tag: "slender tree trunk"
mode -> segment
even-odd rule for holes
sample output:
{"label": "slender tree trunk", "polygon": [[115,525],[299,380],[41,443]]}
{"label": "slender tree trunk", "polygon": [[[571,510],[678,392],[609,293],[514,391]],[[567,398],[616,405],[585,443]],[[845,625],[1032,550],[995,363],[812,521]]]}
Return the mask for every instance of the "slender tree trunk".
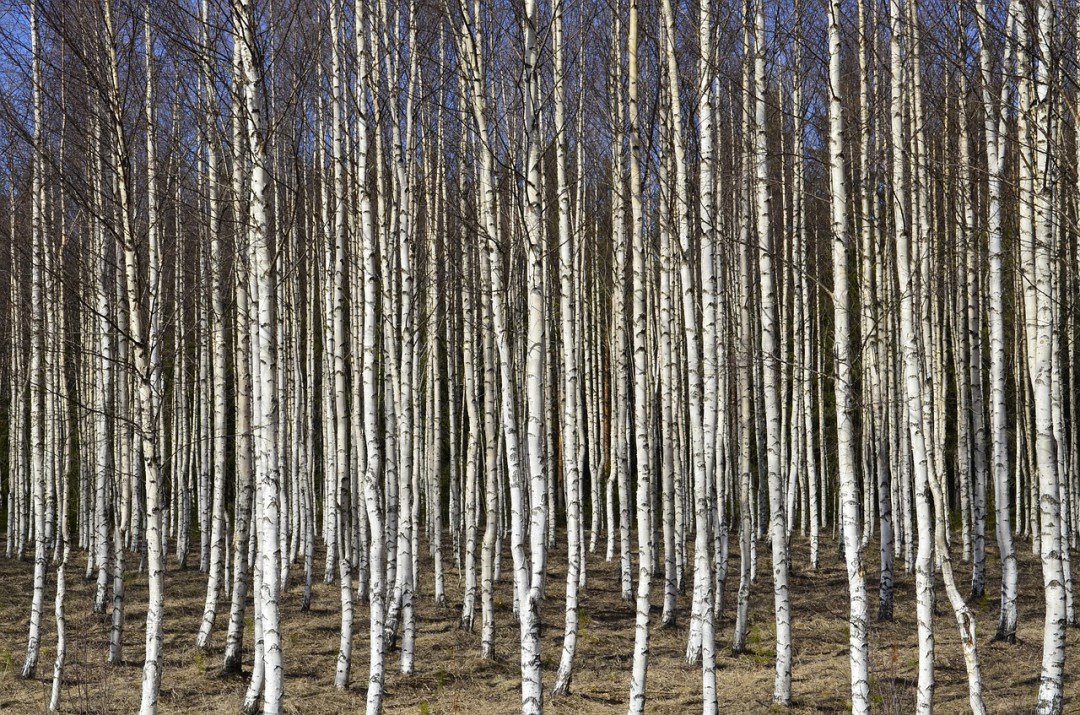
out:
{"label": "slender tree trunk", "polygon": [[33,108],[34,126],[32,167],[31,262],[31,315],[29,360],[30,434],[30,479],[32,486],[33,529],[35,544],[34,575],[27,652],[22,671],[22,678],[29,679],[35,676],[40,649],[42,611],[45,587],[45,573],[47,565],[45,515],[45,475],[44,351],[44,256],[45,252],[44,221],[44,108],[42,80],[42,55],[37,2],[30,6],[33,77]]}
{"label": "slender tree trunk", "polygon": [[1056,98],[1052,88],[1053,7],[1047,2],[1037,2],[1035,8],[1035,67],[1031,82],[1031,111],[1034,128],[1034,235],[1024,237],[1029,248],[1022,262],[1035,289],[1035,316],[1029,315],[1027,324],[1028,360],[1035,415],[1035,453],[1037,461],[1040,547],[1045,604],[1042,669],[1037,707],[1039,713],[1062,713],[1065,652],[1065,587],[1062,552],[1068,543],[1063,539],[1057,451],[1059,446],[1054,438],[1051,373],[1054,344],[1055,307],[1050,294],[1052,257],[1051,253],[1054,216],[1053,107]]}
{"label": "slender tree trunk", "polygon": [[853,712],[865,713],[870,711],[868,657],[868,609],[860,531],[855,448],[854,395],[850,348],[847,258],[848,238],[847,193],[847,170],[844,153],[845,126],[842,102],[841,0],[831,0],[829,7],[828,41],[829,47],[829,155],[830,159],[834,325],[836,379],[835,387],[836,401],[838,460],[843,546],[847,570],[850,610],[849,621],[849,649]]}
{"label": "slender tree trunk", "polygon": [[629,713],[636,715],[644,711],[649,650],[650,594],[653,569],[653,532],[650,527],[652,466],[647,408],[648,380],[646,333],[647,314],[645,300],[646,278],[641,167],[642,159],[638,93],[639,71],[639,35],[638,0],[630,0],[628,24],[628,130],[630,145],[630,178],[632,273],[632,343],[633,347],[635,460],[637,469],[638,575],[634,644]]}
{"label": "slender tree trunk", "polygon": [[237,80],[243,91],[246,130],[244,155],[250,163],[247,238],[253,276],[251,283],[256,289],[257,340],[252,350],[254,397],[253,441],[257,482],[256,499],[260,506],[256,553],[262,568],[257,609],[261,615],[263,676],[262,692],[263,712],[275,715],[281,711],[283,691],[283,668],[279,614],[280,576],[279,505],[278,481],[280,473],[277,416],[278,405],[276,359],[274,341],[275,320],[274,269],[271,261],[265,200],[267,180],[266,167],[268,135],[263,127],[265,106],[260,87],[260,68],[257,63],[255,12],[250,0],[235,0],[233,7],[234,33],[240,48],[240,75]]}
{"label": "slender tree trunk", "polygon": [[560,3],[553,10],[556,146],[556,193],[558,204],[559,278],[560,291],[559,298],[562,382],[562,409],[560,430],[563,480],[566,488],[566,524],[568,563],[566,582],[565,628],[562,653],[553,691],[554,696],[569,693],[578,634],[578,589],[583,557],[581,545],[580,461],[578,339],[575,323],[578,303],[574,288],[574,247],[571,237],[570,197],[567,176],[567,125],[565,107],[565,58],[563,20],[563,8]]}
{"label": "slender tree trunk", "polygon": [[779,330],[774,283],[771,228],[771,195],[766,148],[767,123],[765,58],[766,54],[764,0],[758,0],[755,13],[754,48],[754,160],[755,169],[759,283],[761,291],[761,316],[762,386],[764,394],[766,455],[769,499],[769,525],[772,543],[772,561],[776,630],[776,675],[773,698],[776,703],[788,705],[791,699],[792,648],[785,504],[781,474],[781,449],[780,393],[777,383],[779,365],[778,340]]}

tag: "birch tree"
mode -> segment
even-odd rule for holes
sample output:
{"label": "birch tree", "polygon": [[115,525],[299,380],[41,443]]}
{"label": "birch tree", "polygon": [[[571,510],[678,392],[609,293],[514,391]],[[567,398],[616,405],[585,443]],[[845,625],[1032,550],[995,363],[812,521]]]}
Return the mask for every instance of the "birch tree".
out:
{"label": "birch tree", "polygon": [[[665,706],[647,674],[680,641],[705,713],[734,697],[716,670],[717,636],[749,664],[776,623],[773,688],[744,688],[737,703],[789,705],[800,696],[793,637],[821,620],[801,622],[807,587],[830,599],[843,558],[852,710],[865,713],[884,692],[877,660],[905,631],[868,627],[867,550],[878,552],[878,620],[913,611],[918,673],[897,691],[925,714],[959,671],[935,666],[935,645],[959,637],[971,711],[982,712],[1015,688],[979,658],[975,602],[1001,573],[997,640],[1016,641],[1021,592],[1037,555],[1043,579],[1043,654],[1039,688],[1027,694],[1039,713],[1065,711],[1065,625],[1074,619],[1070,549],[1079,533],[1074,196],[1076,136],[1072,10],[1049,3],[977,2],[942,13],[936,3],[747,3],[740,12],[720,3],[524,4],[509,18],[480,2],[334,1],[313,13],[290,1],[85,6],[34,0],[27,18],[0,26],[0,130],[6,157],[0,376],[0,488],[13,584],[25,586],[28,680],[42,654],[55,660],[39,704],[58,712],[73,681],[141,657],[141,711],[168,706],[176,690],[163,683],[165,627],[212,655],[223,598],[229,601],[222,670],[249,676],[225,688],[245,712],[285,710],[283,636],[332,602],[341,622],[321,671],[347,701],[354,667],[368,669],[362,695],[368,713],[399,707],[402,692],[459,672],[432,634],[443,624],[479,656],[477,674],[512,654],[522,711],[544,709],[543,648],[562,644],[550,695],[590,697],[583,673],[635,628],[621,677],[629,713]],[[731,522],[738,521],[739,579],[730,629],[723,618]],[[104,618],[97,655],[72,615],[84,607]],[[133,652],[127,629],[146,587],[145,643]],[[933,628],[938,578],[958,629]],[[205,597],[188,622],[174,613],[178,589]],[[999,560],[985,559],[986,520],[993,519]],[[653,606],[666,630],[663,652],[653,644]],[[772,582],[772,599],[754,593],[759,576]],[[325,559],[324,586],[314,584],[316,554]],[[85,566],[86,586],[72,583],[72,565]]]}
{"label": "birch tree", "polygon": [[765,435],[769,500],[769,528],[772,544],[772,562],[776,629],[776,676],[773,697],[775,702],[784,705],[790,704],[792,656],[790,599],[789,595],[786,510],[780,471],[781,458],[780,449],[781,433],[778,379],[778,332],[776,297],[774,290],[773,247],[771,231],[771,193],[767,158],[766,47],[764,0],[760,0],[755,6],[754,35],[754,125],[753,156],[756,193],[755,214],[757,229],[758,276],[761,293],[761,317],[762,385],[765,403]]}
{"label": "birch tree", "polygon": [[43,173],[44,153],[44,108],[40,26],[37,3],[33,3],[30,8],[33,75],[33,159],[31,234],[31,317],[29,362],[30,436],[30,479],[33,495],[32,507],[35,544],[33,590],[27,650],[21,677],[28,679],[34,677],[40,651],[41,621],[45,587],[45,573],[47,564],[45,522],[45,445],[43,365],[44,341],[44,297],[43,293],[45,240],[44,235],[44,206],[45,194]]}
{"label": "birch tree", "polygon": [[1034,9],[1034,66],[1029,81],[1031,122],[1034,126],[1034,235],[1022,237],[1027,246],[1024,257],[1025,277],[1035,288],[1035,315],[1028,317],[1025,329],[1029,347],[1028,365],[1035,410],[1035,450],[1038,474],[1040,549],[1045,602],[1042,667],[1037,708],[1038,713],[1060,713],[1063,707],[1065,617],[1065,583],[1062,565],[1062,550],[1068,546],[1061,530],[1062,525],[1057,450],[1052,421],[1053,399],[1051,371],[1055,318],[1055,308],[1050,295],[1054,213],[1054,127],[1052,115],[1054,102],[1052,58],[1054,30],[1053,9],[1048,3],[1038,2]]}
{"label": "birch tree", "polygon": [[279,612],[280,566],[278,481],[279,475],[276,374],[274,343],[274,273],[271,261],[265,201],[267,135],[263,125],[265,104],[260,86],[255,11],[251,0],[236,0],[232,7],[234,40],[239,46],[239,75],[235,79],[241,89],[246,132],[243,153],[250,165],[248,195],[247,238],[256,306],[257,340],[251,351],[252,361],[254,417],[252,423],[256,481],[256,501],[259,506],[256,554],[261,563],[260,583],[256,595],[262,634],[262,700],[264,713],[278,713],[281,709],[284,686]]}
{"label": "birch tree", "polygon": [[831,0],[828,16],[829,79],[829,164],[831,184],[832,254],[838,462],[840,489],[842,540],[847,573],[850,604],[849,627],[849,649],[853,712],[870,712],[867,633],[868,611],[860,530],[854,439],[852,372],[850,358],[850,342],[847,259],[848,237],[847,195],[848,183],[845,155],[845,120],[842,102],[843,94],[840,20],[841,16],[841,0]]}

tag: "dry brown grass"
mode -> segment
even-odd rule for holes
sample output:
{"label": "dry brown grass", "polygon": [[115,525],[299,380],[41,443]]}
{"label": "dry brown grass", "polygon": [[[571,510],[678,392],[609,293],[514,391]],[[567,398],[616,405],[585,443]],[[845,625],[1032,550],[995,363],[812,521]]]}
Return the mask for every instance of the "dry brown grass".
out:
{"label": "dry brown grass", "polygon": [[[417,612],[416,672],[407,677],[396,674],[398,652],[389,653],[385,705],[388,713],[510,713],[518,710],[517,628],[512,618],[510,584],[507,571],[497,589],[496,661],[479,658],[479,632],[463,633],[457,626],[462,584],[453,568],[447,570],[448,608],[436,608],[431,597],[431,569],[424,572]],[[848,708],[846,580],[833,543],[825,542],[821,570],[810,572],[805,544],[796,538],[792,575],[795,653],[792,713],[839,712]],[[93,585],[81,580],[82,555],[72,560],[68,601],[69,664],[65,681],[64,711],[84,713],[129,713],[138,710],[146,587],[144,575],[129,577],[124,667],[105,665],[109,622],[89,614]],[[283,629],[288,713],[350,713],[363,709],[367,658],[366,609],[358,608],[352,688],[343,692],[332,688],[338,641],[338,588],[317,583],[310,612],[299,611],[301,590],[295,581],[284,596]],[[588,564],[589,583],[582,596],[580,640],[572,695],[545,702],[551,713],[625,713],[633,638],[634,605],[619,599],[616,565],[593,557]],[[193,569],[169,571],[167,578],[165,667],[160,710],[169,713],[238,712],[246,686],[246,678],[219,676],[225,617],[219,616],[213,649],[204,655],[193,647],[205,590],[204,575]],[[1021,600],[1018,644],[992,643],[998,608],[996,592],[975,605],[987,710],[997,713],[1031,712],[1037,689],[1041,648],[1041,575],[1027,545],[1020,545]],[[46,597],[44,637],[38,679],[18,680],[25,648],[33,564],[0,559],[0,712],[31,713],[45,710],[55,650],[51,592]],[[729,651],[735,582],[728,582],[728,608],[718,626],[718,696],[721,713],[772,712],[773,645],[772,596],[765,548],[752,594],[749,652],[734,657]],[[912,578],[900,572],[895,622],[871,624],[872,696],[878,712],[907,713],[913,710],[917,654]],[[648,679],[649,713],[685,713],[700,710],[700,670],[683,664],[689,594],[681,596],[678,628],[652,628]],[[966,678],[953,617],[940,587],[937,622],[937,703],[940,714],[966,712]],[[546,685],[550,687],[561,649],[564,569],[561,541],[549,577],[549,594],[543,610],[543,661]],[[1071,632],[1066,684],[1078,670]],[[1066,699],[1066,712],[1080,711],[1080,699]],[[654,622],[659,622],[658,582],[654,586]],[[731,572],[736,579],[738,554],[733,555]],[[991,585],[996,581],[996,566],[991,564]],[[250,615],[246,645],[252,644]]]}

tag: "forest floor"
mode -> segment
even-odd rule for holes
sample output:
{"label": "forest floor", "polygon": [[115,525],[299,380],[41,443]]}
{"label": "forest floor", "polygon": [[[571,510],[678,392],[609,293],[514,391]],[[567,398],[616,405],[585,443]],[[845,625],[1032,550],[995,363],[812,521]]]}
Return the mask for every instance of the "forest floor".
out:
{"label": "forest floor", "polygon": [[[518,631],[513,616],[508,552],[496,591],[496,660],[480,659],[480,600],[473,634],[457,628],[463,584],[452,564],[445,574],[449,606],[441,609],[433,603],[431,566],[424,569],[418,596],[415,672],[410,677],[397,674],[398,651],[388,654],[384,704],[387,713],[512,713],[519,709]],[[806,539],[795,537],[791,578],[794,654],[792,713],[841,712],[849,708],[846,575],[833,540],[823,539],[820,569],[810,571]],[[69,566],[67,606],[68,654],[62,711],[77,713],[132,713],[138,709],[147,592],[145,573],[128,576],[123,667],[106,665],[109,622],[90,613],[94,583],[83,581],[84,556],[79,554]],[[301,612],[302,572],[294,568],[292,584],[282,597],[286,713],[352,713],[363,709],[368,662],[366,606],[357,607],[351,688],[342,692],[332,688],[340,625],[339,589],[317,579],[310,611]],[[546,710],[553,713],[622,713],[628,700],[635,617],[634,604],[620,599],[616,561],[605,563],[601,555],[588,560],[588,585],[581,597],[581,627],[571,695],[554,699],[545,692]],[[205,595],[205,576],[194,567],[179,571],[171,557],[166,577],[165,660],[160,705],[164,713],[237,713],[246,689],[246,677],[219,675],[229,605],[220,606],[211,651],[201,654],[194,645]],[[1042,605],[1041,571],[1028,542],[1020,542],[1020,623],[1016,645],[993,642],[998,612],[998,563],[989,556],[988,596],[972,606],[977,620],[985,702],[989,713],[1031,713],[1036,699],[1041,661]],[[737,542],[733,540],[725,611],[717,627],[717,691],[721,713],[784,712],[770,706],[774,659],[772,594],[767,542],[760,543],[758,577],[751,590],[751,628],[747,652],[733,656],[730,651],[738,574]],[[43,612],[43,641],[37,679],[18,679],[25,654],[33,564],[0,559],[0,713],[45,712],[56,649],[51,570]],[[877,712],[913,713],[917,658],[913,577],[898,564],[895,621],[872,622],[870,634],[871,694]],[[655,579],[646,708],[651,713],[700,713],[701,668],[686,666],[683,659],[691,584],[679,599],[678,628],[660,628],[661,582]],[[953,614],[939,583],[936,625],[937,713],[968,712],[965,668]],[[542,651],[545,688],[550,689],[561,652],[566,542],[560,541],[552,556],[543,614]],[[1066,665],[1066,712],[1080,712],[1076,675],[1079,671],[1076,631],[1069,632]],[[868,588],[876,617],[876,547],[868,549]],[[253,627],[249,611],[245,641],[245,674],[250,670]]]}

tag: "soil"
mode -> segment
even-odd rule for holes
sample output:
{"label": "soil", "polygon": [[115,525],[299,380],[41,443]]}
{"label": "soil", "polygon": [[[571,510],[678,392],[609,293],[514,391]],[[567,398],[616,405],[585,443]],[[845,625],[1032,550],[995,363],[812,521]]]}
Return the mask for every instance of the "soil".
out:
{"label": "soil", "polygon": [[[397,673],[398,651],[388,653],[384,704],[386,713],[513,713],[521,701],[508,552],[496,591],[496,660],[480,658],[480,612],[472,634],[458,629],[463,582],[452,565],[446,570],[447,608],[434,605],[430,564],[423,572],[418,595],[415,673],[405,677]],[[794,538],[791,575],[794,657],[792,713],[840,712],[849,709],[846,575],[834,542],[823,538],[820,569],[811,571],[805,539]],[[145,574],[128,576],[123,666],[106,664],[109,621],[90,612],[94,583],[84,581],[85,554],[75,554],[69,567],[67,605],[68,653],[62,711],[74,713],[129,713],[138,711],[146,597]],[[340,692],[332,687],[339,635],[339,588],[317,579],[310,611],[301,612],[302,572],[294,568],[292,583],[283,596],[283,646],[286,675],[286,713],[351,713],[364,709],[367,667],[366,607],[357,606],[351,688]],[[180,569],[170,556],[165,613],[165,663],[159,707],[163,713],[238,713],[251,664],[252,621],[248,610],[244,677],[220,675],[228,603],[220,609],[211,649],[202,654],[194,646],[205,594],[205,576],[194,568]],[[606,564],[601,553],[588,559],[588,583],[581,596],[580,633],[571,695],[553,699],[546,691],[544,708],[551,713],[623,713],[628,699],[634,629],[634,604],[620,599],[617,560]],[[993,642],[998,612],[998,566],[990,557],[987,596],[972,605],[975,614],[987,712],[997,713],[1031,712],[1036,699],[1041,661],[1042,609],[1041,571],[1028,543],[1019,542],[1020,594],[1017,643]],[[771,705],[774,654],[771,586],[767,543],[759,545],[758,577],[751,590],[751,625],[747,653],[730,653],[738,570],[737,542],[733,544],[725,611],[717,625],[717,691],[721,713],[785,712]],[[43,642],[36,679],[18,678],[25,653],[33,567],[31,561],[0,561],[0,713],[45,712],[56,648],[51,574],[43,611]],[[870,623],[871,693],[875,710],[885,713],[913,713],[917,658],[913,579],[898,562],[895,621]],[[653,713],[700,712],[700,669],[684,663],[691,580],[679,601],[678,625],[660,628],[661,580],[654,580],[646,711]],[[939,584],[936,622],[936,708],[939,713],[968,712],[966,676],[955,619]],[[561,651],[566,542],[560,541],[553,553],[543,613],[542,650],[545,686],[550,689]],[[1066,712],[1080,712],[1080,700],[1069,692],[1079,668],[1075,634],[1070,631],[1066,667]],[[868,588],[876,616],[876,546],[868,550]],[[960,576],[967,578],[969,566],[957,563]]]}

